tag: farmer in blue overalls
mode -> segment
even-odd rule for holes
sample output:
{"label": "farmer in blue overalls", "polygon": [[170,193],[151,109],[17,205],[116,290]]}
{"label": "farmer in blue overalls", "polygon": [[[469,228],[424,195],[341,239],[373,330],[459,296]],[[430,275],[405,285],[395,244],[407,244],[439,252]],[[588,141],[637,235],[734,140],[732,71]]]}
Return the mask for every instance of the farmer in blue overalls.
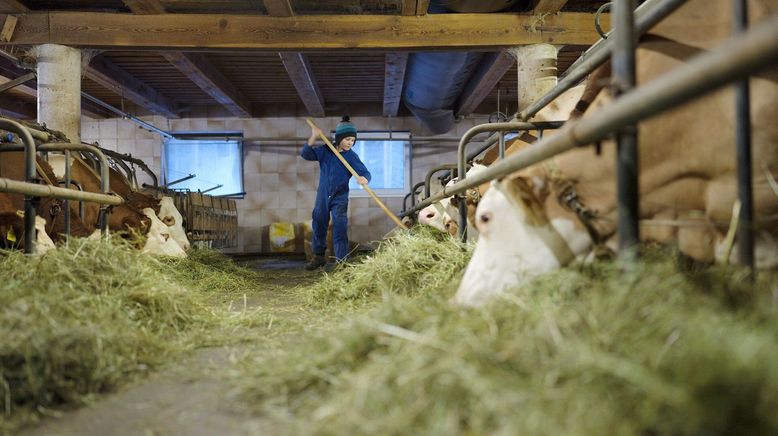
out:
{"label": "farmer in blue overalls", "polygon": [[[342,263],[349,253],[348,228],[348,210],[350,172],[327,145],[314,146],[322,133],[320,128],[312,127],[311,135],[301,152],[301,156],[306,160],[319,162],[320,174],[315,206],[312,215],[312,246],[314,257],[306,266],[306,270],[313,270],[327,264],[325,256],[328,229],[331,213],[333,222],[333,242],[336,259]],[[346,115],[336,127],[334,145],[359,176],[356,181],[361,185],[367,185],[371,178],[370,173],[355,152],[351,150],[356,141],[357,129]]]}

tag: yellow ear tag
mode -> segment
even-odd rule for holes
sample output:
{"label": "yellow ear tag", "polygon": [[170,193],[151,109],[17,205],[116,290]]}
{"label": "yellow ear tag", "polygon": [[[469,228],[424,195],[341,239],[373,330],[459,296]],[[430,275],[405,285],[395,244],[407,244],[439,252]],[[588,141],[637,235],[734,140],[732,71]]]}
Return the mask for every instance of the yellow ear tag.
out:
{"label": "yellow ear tag", "polygon": [[10,227],[6,235],[6,240],[10,241],[11,242],[16,242],[17,240],[13,227]]}

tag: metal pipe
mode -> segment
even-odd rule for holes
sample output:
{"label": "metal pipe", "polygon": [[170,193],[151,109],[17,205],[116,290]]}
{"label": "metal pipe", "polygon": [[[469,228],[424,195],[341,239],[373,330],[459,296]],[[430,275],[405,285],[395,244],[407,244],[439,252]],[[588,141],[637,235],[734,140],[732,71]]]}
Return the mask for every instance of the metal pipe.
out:
{"label": "metal pipe", "polygon": [[567,123],[558,134],[545,137],[533,145],[492,165],[484,171],[444,189],[403,213],[405,216],[442,199],[495,179],[508,175],[575,147],[592,144],[602,140],[620,127],[648,118],[719,88],[750,73],[778,63],[778,17],[774,17],[753,27],[746,33],[730,40],[714,49],[699,55],[676,68],[620,97],[607,106],[585,118]]}
{"label": "metal pipe", "polygon": [[[141,169],[149,175],[153,182],[153,185],[148,186],[154,188],[158,187],[158,181],[157,177],[144,161],[140,159],[132,157],[131,155],[127,154],[120,153],[115,151],[99,147],[101,151],[108,156],[118,160],[129,162],[139,166]],[[146,187],[145,183],[143,187]]]}
{"label": "metal pipe", "polygon": [[411,192],[412,196],[411,197],[411,206],[413,207],[416,203],[416,198],[417,192],[419,188],[423,187],[425,182],[423,181],[418,183],[413,186]]}
{"label": "metal pipe", "polygon": [[406,194],[403,200],[403,207],[402,212],[405,212],[407,209],[407,200],[412,196],[412,192],[408,192],[410,193]]}
{"label": "metal pipe", "polygon": [[505,132],[501,131],[497,134],[499,135],[498,148],[498,157],[501,161],[504,158],[505,154]]}
{"label": "metal pipe", "polygon": [[[741,203],[740,214],[737,232],[739,263],[755,271],[754,241],[753,234],[753,208],[751,137],[750,102],[750,93],[748,77],[743,80],[735,83],[735,120],[738,197]],[[732,34],[739,35],[746,31],[748,25],[747,4],[745,0],[733,0]]]}
{"label": "metal pipe", "polygon": [[[71,233],[70,204],[70,200],[65,199],[64,204],[65,214],[64,218],[65,232],[65,241],[68,245]],[[70,150],[66,150],[64,154],[65,154],[65,189],[69,189],[71,184],[71,167],[70,169],[71,157]],[[83,207],[83,203],[84,202],[80,203],[80,207]]]}
{"label": "metal pipe", "polygon": [[[616,134],[617,144],[617,156],[616,169],[617,177],[618,223],[617,228],[620,259],[628,261],[637,261],[639,238],[639,171],[637,129],[637,124],[627,124]],[[613,74],[616,95],[623,95],[635,87],[635,51],[637,43],[634,28],[633,12],[636,0],[617,0],[613,5],[614,27],[616,31],[612,58]]]}
{"label": "metal pipe", "polygon": [[162,186],[166,188],[175,184],[177,184],[187,180],[192,179],[196,177],[197,176],[193,174],[189,174],[189,175],[179,179],[169,182]]}
{"label": "metal pipe", "polygon": [[43,197],[51,197],[74,200],[79,200],[95,202],[110,205],[119,205],[125,201],[120,197],[113,195],[76,191],[69,189],[33,183],[29,183],[5,178],[0,178],[0,191],[26,195],[26,196]]}
{"label": "metal pipe", "polygon": [[[529,119],[563,93],[577,84],[598,67],[608,60],[614,46],[613,37],[597,42],[561,76],[557,86],[520,113],[517,118],[523,120]],[[635,29],[638,35],[641,35],[651,28],[687,1],[688,0],[649,0],[635,12],[636,16]]]}
{"label": "metal pipe", "polygon": [[[465,180],[466,176],[465,159],[465,155],[466,147],[470,139],[478,133],[489,132],[499,132],[521,130],[528,130],[537,128],[536,124],[524,122],[503,122],[499,123],[488,123],[475,126],[468,130],[462,137],[459,144],[457,153],[458,159],[458,175],[460,181]],[[459,236],[464,242],[467,236],[466,231],[467,207],[464,201],[459,201]]]}
{"label": "metal pipe", "polygon": [[[22,139],[23,144],[25,167],[25,179],[27,183],[34,184],[36,181],[36,145],[30,130],[19,122],[9,119],[0,117],[0,128],[7,130],[16,134]],[[36,238],[35,222],[36,210],[36,201],[31,195],[25,195],[24,202],[25,222],[25,254],[34,254],[36,250],[35,244]]]}
{"label": "metal pipe", "polygon": [[452,164],[444,164],[434,167],[428,171],[425,177],[424,183],[425,191],[425,199],[431,195],[431,179],[434,173],[445,169],[454,170],[459,166],[455,163]]}
{"label": "metal pipe", "polygon": [[202,193],[206,193],[220,188],[223,187],[223,184],[219,184],[215,186],[206,190],[200,191],[199,191],[202,195]]}
{"label": "metal pipe", "polygon": [[[97,147],[88,144],[80,143],[49,143],[41,144],[37,149],[41,151],[55,151],[60,152],[69,151],[81,151],[90,153],[98,157],[100,165],[101,191],[107,195],[110,191],[110,182],[108,160],[104,153]],[[99,214],[99,226],[103,236],[107,235],[108,208],[102,203]],[[14,145],[2,145],[0,150],[16,151],[21,147]]]}
{"label": "metal pipe", "polygon": [[121,116],[122,118],[130,120],[142,126],[147,129],[155,132],[167,138],[173,138],[173,135],[151,124],[137,118],[117,108],[94,97],[87,93],[82,91],[81,95],[85,98]]}
{"label": "metal pipe", "polygon": [[[83,219],[85,215],[85,208],[84,201],[79,201],[79,218]],[[70,179],[70,184],[74,186],[78,189],[78,190],[83,192],[84,190],[82,186],[78,181]],[[64,180],[57,183],[60,184],[64,184]],[[66,203],[69,203],[70,200],[65,199]],[[69,214],[65,216],[69,218]]]}

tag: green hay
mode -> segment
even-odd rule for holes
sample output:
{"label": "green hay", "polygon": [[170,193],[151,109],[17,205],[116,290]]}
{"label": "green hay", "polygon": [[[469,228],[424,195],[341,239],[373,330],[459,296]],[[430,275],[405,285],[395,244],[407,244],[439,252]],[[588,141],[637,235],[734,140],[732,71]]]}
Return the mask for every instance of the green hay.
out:
{"label": "green hay", "polygon": [[67,247],[61,247],[42,256],[29,257],[17,252],[0,252],[0,359],[0,435],[10,431],[16,426],[35,417],[31,412],[46,413],[47,408],[84,403],[94,394],[108,391],[165,362],[178,353],[196,346],[226,340],[223,335],[215,339],[213,332],[219,324],[207,303],[253,288],[251,280],[257,278],[249,271],[235,266],[228,258],[210,250],[194,250],[188,259],[157,258],[143,254],[117,239],[108,242],[75,240]]}
{"label": "green hay", "polygon": [[426,226],[417,226],[410,231],[401,233],[390,240],[383,242],[374,253],[365,257],[359,262],[344,264],[331,274],[327,274],[315,285],[306,289],[305,294],[310,304],[318,305],[358,305],[375,300],[383,295],[404,295],[408,296],[433,294],[449,288],[452,283],[458,280],[459,275],[469,260],[472,253],[472,246],[458,243],[447,235]]}
{"label": "green hay", "polygon": [[774,281],[765,280],[756,294],[748,290],[742,276],[718,269],[684,273],[670,262],[653,261],[621,276],[616,265],[607,264],[562,271],[542,277],[482,309],[458,309],[446,304],[451,292],[418,298],[392,297],[369,313],[335,331],[324,331],[299,348],[248,361],[243,382],[246,399],[293,434],[584,434],[775,434],[778,429],[778,317],[769,293],[778,293]]}

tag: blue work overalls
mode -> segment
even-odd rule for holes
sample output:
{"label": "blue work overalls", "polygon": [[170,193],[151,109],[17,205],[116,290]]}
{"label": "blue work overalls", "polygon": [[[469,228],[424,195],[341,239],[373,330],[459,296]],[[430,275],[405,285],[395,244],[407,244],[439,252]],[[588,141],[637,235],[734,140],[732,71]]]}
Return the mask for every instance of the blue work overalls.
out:
{"label": "blue work overalls", "polygon": [[[324,256],[326,249],[327,233],[331,213],[333,222],[333,242],[336,259],[342,262],[349,253],[348,234],[348,215],[349,181],[351,175],[345,166],[327,146],[311,147],[307,143],[302,147],[301,156],[305,159],[311,161],[318,161],[320,166],[320,175],[315,206],[312,215],[312,227],[313,233],[312,242],[313,254]],[[345,159],[359,175],[370,180],[372,176],[353,149],[340,154]]]}

